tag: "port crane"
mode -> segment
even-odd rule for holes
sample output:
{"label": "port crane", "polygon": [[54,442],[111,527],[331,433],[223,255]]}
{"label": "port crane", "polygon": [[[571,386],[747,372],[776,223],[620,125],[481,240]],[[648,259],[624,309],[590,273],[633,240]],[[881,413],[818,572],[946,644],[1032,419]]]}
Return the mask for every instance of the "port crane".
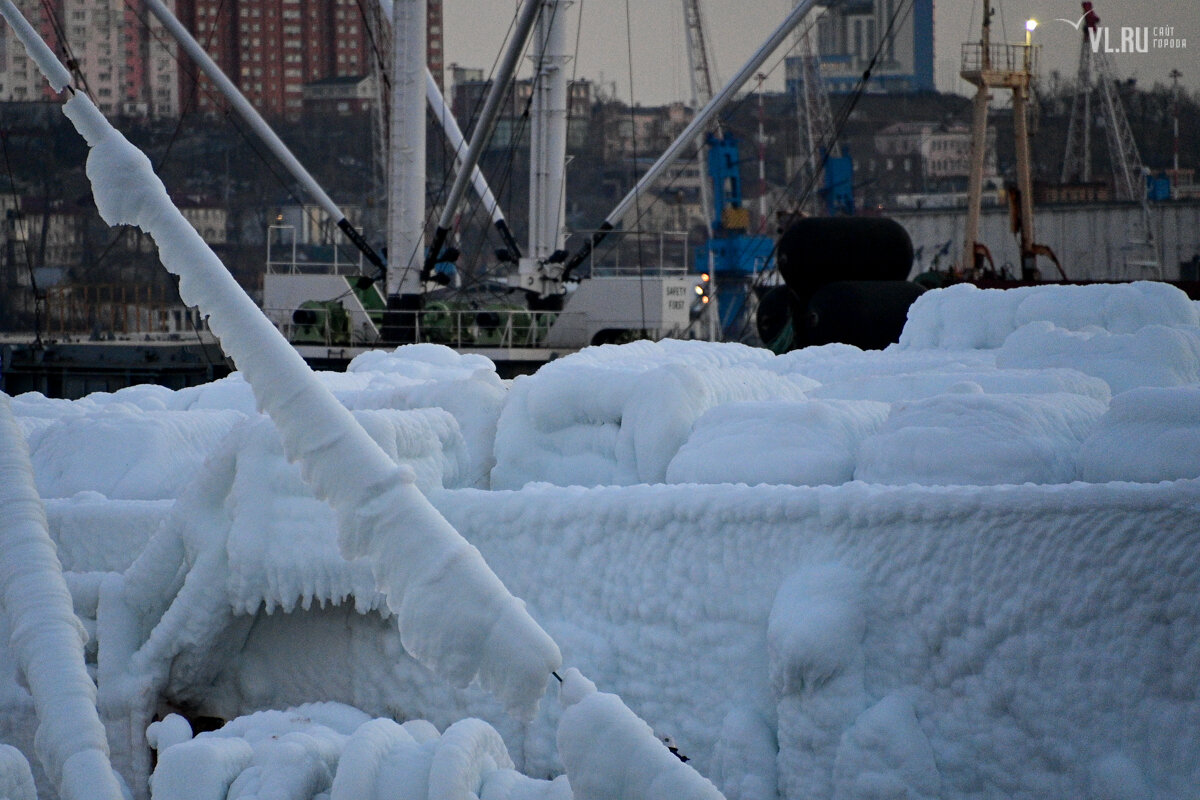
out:
{"label": "port crane", "polygon": [[1112,173],[1113,196],[1115,200],[1137,202],[1142,206],[1139,221],[1129,233],[1132,249],[1141,249],[1146,256],[1132,263],[1152,271],[1162,278],[1146,187],[1145,169],[1122,102],[1117,90],[1117,77],[1110,56],[1100,44],[1098,27],[1100,20],[1092,2],[1082,2],[1083,20],[1076,88],[1068,129],[1061,180],[1063,184],[1092,182],[1092,127],[1097,115],[1093,110],[1093,98],[1099,96],[1099,119],[1103,121]]}

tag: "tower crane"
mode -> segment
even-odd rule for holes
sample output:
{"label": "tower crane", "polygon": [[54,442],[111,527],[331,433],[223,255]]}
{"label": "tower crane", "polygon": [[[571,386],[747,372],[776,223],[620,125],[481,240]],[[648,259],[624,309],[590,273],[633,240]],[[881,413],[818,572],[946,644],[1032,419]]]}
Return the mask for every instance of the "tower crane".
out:
{"label": "tower crane", "polygon": [[[699,108],[708,103],[713,95],[713,69],[708,49],[705,25],[699,0],[682,0],[685,26],[686,46],[693,106]],[[705,153],[706,149],[705,136],[700,136],[698,160],[700,172],[700,197],[705,219],[713,219],[713,193],[710,185]],[[721,127],[719,120],[714,123],[714,131],[720,136]]]}
{"label": "tower crane", "polygon": [[[708,292],[699,297],[700,308],[714,329],[719,325],[723,337],[736,336],[747,312],[751,281],[770,261],[773,243],[768,237],[751,235],[748,209],[744,208],[740,167],[739,140],[721,128],[719,120],[714,120],[709,131],[701,134],[704,140],[700,150],[702,204],[709,223],[709,242],[696,253],[696,271],[707,277]],[[699,0],[683,0],[684,16],[693,99],[698,106],[711,100],[713,92],[713,81],[705,27]],[[709,336],[715,339],[716,330],[710,329]]]}
{"label": "tower crane", "polygon": [[820,192],[810,192],[806,202],[808,213],[817,214],[825,211],[831,215],[841,211],[853,214],[853,200],[849,174],[850,162],[838,143],[829,98],[821,75],[818,51],[812,39],[813,25],[808,25],[795,32],[795,47],[799,68],[797,86],[796,111],[803,151],[807,153],[810,178],[813,186],[822,186],[826,191],[825,209],[821,209]]}
{"label": "tower crane", "polygon": [[1092,109],[1093,95],[1099,95],[1100,114],[1104,124],[1113,180],[1113,197],[1118,200],[1139,202],[1141,206],[1139,221],[1130,232],[1130,244],[1148,252],[1149,259],[1137,263],[1161,273],[1144,177],[1146,172],[1124,108],[1116,88],[1116,74],[1109,55],[1100,44],[1098,26],[1100,20],[1092,2],[1083,2],[1084,22],[1082,29],[1079,63],[1075,96],[1070,117],[1061,179],[1063,183],[1091,182],[1091,130],[1094,116]]}

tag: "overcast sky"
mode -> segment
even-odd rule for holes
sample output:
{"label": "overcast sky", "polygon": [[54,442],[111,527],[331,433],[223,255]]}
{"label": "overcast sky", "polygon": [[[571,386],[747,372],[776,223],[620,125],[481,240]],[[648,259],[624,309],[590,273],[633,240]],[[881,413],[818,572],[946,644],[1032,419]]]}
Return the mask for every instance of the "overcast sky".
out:
{"label": "overcast sky", "polygon": [[[632,96],[637,103],[649,105],[690,98],[680,0],[577,0],[572,9],[572,35],[576,20],[582,18],[577,75],[614,85],[618,97],[628,100],[631,94],[627,29],[632,29]],[[1190,89],[1200,88],[1200,18],[1196,13],[1197,0],[1096,0],[1103,26],[1110,26],[1110,43],[1118,47],[1120,27],[1151,28],[1150,53],[1114,53],[1112,62],[1122,77],[1136,77],[1141,85],[1169,82],[1168,74],[1173,67],[1185,74],[1182,83]],[[706,0],[702,3],[721,81],[739,68],[786,15],[793,0]],[[1024,41],[1024,19],[1035,16],[1042,23],[1033,36],[1042,49],[1043,79],[1055,68],[1067,76],[1075,75],[1080,37],[1069,24],[1054,18],[1078,19],[1081,12],[1077,0],[1009,0],[999,3],[993,37],[1014,42]],[[515,0],[445,0],[446,61],[489,69],[501,47],[516,7]],[[978,38],[982,0],[943,1],[935,5],[935,74],[940,89],[964,91],[956,76],[961,42]],[[1154,41],[1155,28],[1174,28],[1171,38],[1187,40],[1184,48],[1168,49]],[[767,89],[783,89],[782,65],[771,72]],[[777,65],[778,54],[767,62],[767,69]]]}

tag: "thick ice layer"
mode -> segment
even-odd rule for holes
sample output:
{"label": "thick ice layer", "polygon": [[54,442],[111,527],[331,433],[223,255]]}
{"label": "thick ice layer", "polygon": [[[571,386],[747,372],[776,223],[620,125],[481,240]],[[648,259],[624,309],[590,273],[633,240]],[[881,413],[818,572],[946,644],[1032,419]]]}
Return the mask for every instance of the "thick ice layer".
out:
{"label": "thick ice layer", "polygon": [[[741,741],[772,741],[783,798],[878,797],[871,787],[906,787],[917,797],[1087,797],[1112,754],[1159,796],[1186,796],[1200,777],[1200,702],[1189,688],[1200,665],[1200,647],[1188,632],[1200,625],[1200,560],[1195,547],[1200,481],[1157,485],[888,488],[851,484],[839,487],[638,487],[585,490],[532,487],[517,493],[448,492],[436,499],[460,530],[467,532],[561,641],[566,659],[615,692],[660,735],[671,735],[703,775],[721,778],[720,788],[750,786],[753,775],[714,754],[735,752]],[[529,774],[555,768],[552,718],[538,717],[521,747]],[[768,720],[768,733],[756,735],[753,720]]]}
{"label": "thick ice layer", "polygon": [[1090,437],[1084,442],[1079,455],[1079,476],[1081,480],[1097,483],[1116,480],[1151,482],[1200,477],[1200,387],[1194,385],[1166,389],[1146,388],[1130,390],[1114,398],[1109,410],[1098,422]]}
{"label": "thick ice layer", "polygon": [[338,759],[348,736],[369,718],[361,712],[338,704],[317,703],[286,711],[265,711],[235,720],[218,730],[176,742],[163,742],[158,749],[158,764],[150,781],[154,800],[222,800],[244,797],[281,798],[311,798],[330,789]]}
{"label": "thick ice layer", "polygon": [[56,92],[61,92],[71,84],[71,75],[37,32],[21,14],[11,0],[0,0],[0,13],[13,28],[28,55],[36,64]]}
{"label": "thick ice layer", "polygon": [[32,459],[40,493],[47,498],[69,497],[83,491],[97,492],[111,499],[142,500],[172,499],[178,496],[219,442],[244,416],[234,411],[145,411],[122,404],[113,404],[95,412],[67,416],[40,431],[32,451]]}
{"label": "thick ice layer", "polygon": [[362,378],[364,383],[357,391],[335,392],[348,407],[356,409],[395,409],[440,408],[453,416],[463,436],[468,458],[461,485],[489,488],[490,473],[495,461],[493,454],[497,423],[507,390],[490,360],[478,355],[461,355],[442,345],[405,345],[393,351],[368,351],[355,358],[348,367],[348,374]]}
{"label": "thick ice layer", "polygon": [[0,744],[0,798],[7,800],[37,800],[37,794],[29,764],[22,753],[18,749],[7,744]]}
{"label": "thick ice layer", "polygon": [[79,572],[122,572],[137,558],[154,532],[171,511],[173,500],[141,501],[113,501],[96,492],[82,492],[72,497],[45,501],[50,530],[60,560],[65,570]]}
{"label": "thick ice layer", "polygon": [[723,483],[815,485],[836,485],[853,480],[860,443],[883,424],[888,414],[887,404],[866,401],[802,400],[764,403],[728,403],[712,409],[697,420],[687,440],[671,461],[666,471],[666,483]]}
{"label": "thick ice layer", "polygon": [[1140,282],[1129,284],[1102,284],[1078,286],[1047,285],[1004,290],[982,290],[968,283],[923,293],[912,305],[898,346],[904,349],[931,349],[966,350],[999,348],[1016,329],[1035,322],[1044,322],[1068,331],[1081,331],[1097,328],[1116,334],[1132,334],[1150,325],[1197,326],[1200,322],[1196,307],[1181,290],[1164,283]]}
{"label": "thick ice layer", "polygon": [[761,368],[772,358],[767,352],[742,346],[668,340],[663,342],[592,348],[550,363],[534,375],[515,381],[502,412],[496,442],[496,467],[491,475],[494,488],[517,488],[533,481],[567,485],[658,483],[665,481],[667,467],[687,438],[695,421],[708,409],[733,401],[798,400],[816,383],[800,376],[782,376]]}
{"label": "thick ice layer", "polygon": [[1149,386],[1179,386],[1200,382],[1200,328],[1171,328],[1160,325],[1147,325],[1132,333],[1113,333],[1101,330],[1072,331],[1054,327],[1045,322],[1037,322],[1011,333],[997,353],[997,366],[1024,369],[1070,368],[1105,380],[1115,395],[1133,388]]}
{"label": "thick ice layer", "polygon": [[1018,395],[985,395],[976,388],[959,394],[938,396],[910,403],[896,403],[886,423],[862,444],[855,478],[869,483],[942,485],[951,484],[990,485],[1010,483],[1060,484],[1075,480],[1078,449],[1107,409],[1100,401],[1072,394]]}

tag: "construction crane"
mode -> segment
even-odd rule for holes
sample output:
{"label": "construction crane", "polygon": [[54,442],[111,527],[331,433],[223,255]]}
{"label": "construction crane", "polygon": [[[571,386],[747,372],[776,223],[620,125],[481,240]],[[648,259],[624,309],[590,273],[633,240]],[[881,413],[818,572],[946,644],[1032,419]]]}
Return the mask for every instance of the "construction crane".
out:
{"label": "construction crane", "polygon": [[[699,108],[708,103],[712,98],[714,90],[713,72],[714,72],[707,43],[706,29],[699,0],[682,0],[685,26],[686,45],[693,106]],[[700,188],[701,204],[705,219],[713,219],[713,199],[708,177],[704,136],[698,141],[698,158],[700,173]],[[714,130],[719,136],[721,129],[719,119],[714,125]]]}
{"label": "construction crane", "polygon": [[1093,95],[1099,94],[1100,113],[1106,135],[1112,174],[1114,199],[1139,202],[1142,208],[1139,222],[1130,233],[1131,244],[1148,252],[1149,259],[1138,262],[1140,266],[1160,270],[1145,180],[1146,171],[1138,150],[1126,113],[1117,90],[1116,74],[1108,54],[1100,44],[1098,26],[1100,20],[1091,2],[1082,2],[1084,16],[1075,96],[1070,117],[1061,179],[1063,183],[1091,183],[1091,130],[1094,119],[1092,107]]}
{"label": "construction crane", "polygon": [[844,156],[838,142],[830,104],[821,74],[819,55],[812,38],[812,31],[815,25],[809,24],[797,30],[794,43],[799,69],[796,78],[796,111],[803,151],[807,153],[811,185],[825,189],[824,209],[818,191],[810,192],[805,203],[807,211],[812,214],[854,213],[850,173],[851,163],[848,156]]}

